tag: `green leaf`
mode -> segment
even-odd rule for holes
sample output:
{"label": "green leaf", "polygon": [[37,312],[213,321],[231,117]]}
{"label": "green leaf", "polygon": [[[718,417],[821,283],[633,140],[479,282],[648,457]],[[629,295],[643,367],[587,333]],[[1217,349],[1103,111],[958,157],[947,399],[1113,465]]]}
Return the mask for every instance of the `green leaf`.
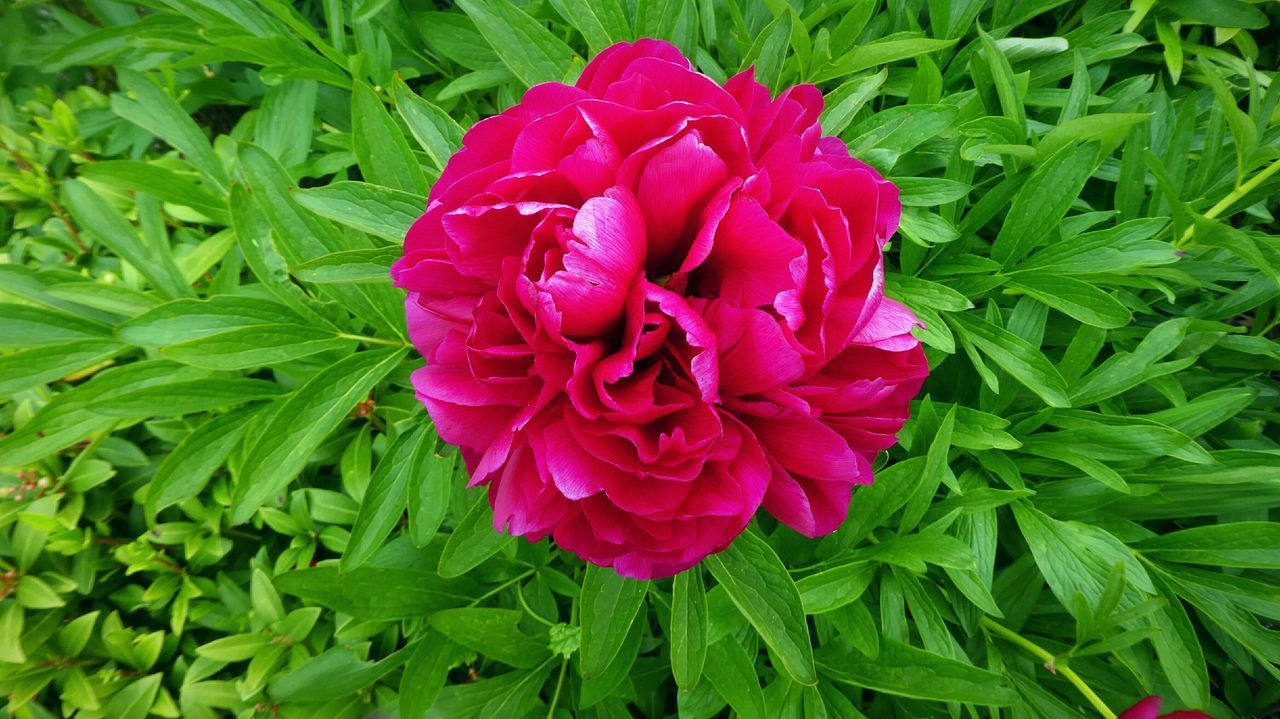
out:
{"label": "green leaf", "polygon": [[0,355],[0,395],[10,394],[74,374],[81,370],[93,367],[118,355],[127,348],[124,344],[104,339],[84,339],[63,344],[35,347],[8,354]]}
{"label": "green leaf", "polygon": [[781,664],[782,669],[797,683],[811,685],[816,682],[810,638],[799,592],[782,562],[770,546],[754,532],[748,531],[741,534],[725,551],[707,558],[707,565],[734,604],[760,635]]}
{"label": "green leaf", "polygon": [[1185,19],[1221,27],[1260,29],[1266,28],[1269,24],[1266,15],[1253,5],[1242,0],[1166,0],[1161,6]]}
{"label": "green leaf", "polygon": [[925,571],[927,563],[958,570],[971,570],[975,568],[975,560],[971,549],[965,542],[950,536],[931,531],[923,533],[894,537],[859,552],[858,557],[903,567],[921,573]]}
{"label": "green leaf", "polygon": [[392,83],[392,95],[397,111],[419,144],[432,160],[437,169],[443,170],[449,158],[461,147],[464,129],[446,112],[413,92],[397,74]]}
{"label": "green leaf", "polygon": [[[301,206],[322,217],[401,245],[409,229],[425,208],[425,200],[419,195],[364,182],[342,181],[315,188],[292,190],[292,196]],[[361,249],[352,251],[382,251]]]}
{"label": "green leaf", "polygon": [[142,361],[104,370],[85,383],[58,394],[28,422],[0,440],[0,455],[8,466],[21,466],[32,463],[115,425],[119,421],[91,411],[96,403],[128,390],[204,376],[205,372],[162,361]]}
{"label": "green leaf", "polygon": [[894,183],[899,187],[901,203],[906,206],[936,206],[965,198],[972,191],[969,186],[963,183],[943,178],[914,177],[916,178],[895,178]]}
{"label": "green leaf", "polygon": [[876,574],[877,566],[865,561],[852,561],[808,576],[800,580],[796,584],[806,614],[819,614],[837,609],[856,600],[866,591]]}
{"label": "green leaf", "polygon": [[407,648],[401,649],[376,662],[364,661],[344,647],[333,647],[307,661],[271,683],[270,694],[276,701],[289,702],[303,701],[320,702],[342,698],[368,686],[400,667],[411,655]]}
{"label": "green leaf", "polygon": [[212,369],[242,369],[287,361],[330,350],[351,350],[352,341],[338,336],[336,332],[309,324],[282,305],[260,299],[230,295],[219,295],[206,300],[180,300],[159,306],[120,326],[116,332],[121,339],[141,346],[158,347],[162,354],[182,363]]}
{"label": "green leaf", "polygon": [[1162,630],[1151,639],[1162,669],[1180,700],[1191,707],[1208,707],[1210,700],[1210,683],[1204,653],[1195,629],[1182,603],[1164,581],[1154,577],[1156,588],[1166,604],[1152,615],[1153,623]]}
{"label": "green leaf", "polygon": [[623,643],[606,668],[597,676],[584,679],[581,684],[579,708],[586,708],[596,705],[603,700],[616,694],[621,684],[625,681],[636,663],[641,644],[645,637],[646,622],[641,619],[632,622]]}
{"label": "green leaf", "polygon": [[1067,395],[1067,385],[1059,372],[1038,349],[1019,336],[970,314],[954,314],[947,317],[958,332],[968,339],[993,361],[1052,407],[1068,407],[1072,404]]}
{"label": "green leaf", "polygon": [[881,643],[881,651],[873,658],[832,645],[819,651],[818,665],[823,676],[833,681],[898,696],[935,701],[959,702],[989,706],[1008,706],[1017,702],[1017,697],[1001,675],[886,638]]}
{"label": "green leaf", "polygon": [[415,545],[426,546],[438,532],[445,518],[452,497],[456,467],[461,458],[456,452],[445,458],[435,453],[425,459],[425,465],[408,492],[409,533]]}
{"label": "green leaf", "polygon": [[162,355],[184,364],[216,370],[238,370],[278,364],[328,351],[349,352],[353,346],[352,340],[336,336],[332,331],[310,326],[294,324],[260,324],[231,330],[185,342],[163,346],[159,350]]}
{"label": "green leaf", "polygon": [[237,634],[229,635],[197,647],[196,653],[200,656],[221,662],[231,662],[244,661],[252,658],[267,646],[271,641],[271,637],[263,633],[254,633],[250,634]]}
{"label": "green leaf", "polygon": [[357,353],[326,367],[293,392],[277,401],[260,422],[252,441],[246,445],[244,458],[237,476],[233,497],[231,518],[234,523],[244,523],[274,494],[284,489],[300,472],[315,449],[343,420],[356,402],[368,395],[372,388],[404,358],[404,350],[388,349]]}
{"label": "green leaf", "polygon": [[97,184],[112,186],[119,190],[141,192],[155,197],[163,202],[184,206],[215,220],[225,220],[227,211],[227,203],[225,198],[206,189],[191,179],[189,175],[184,175],[157,164],[134,160],[105,160],[83,165],[78,170],[79,177],[90,180]]}
{"label": "green leaf", "polygon": [[61,344],[77,340],[110,338],[111,330],[102,324],[62,312],[26,305],[0,304],[0,346],[8,348],[36,347]]}
{"label": "green leaf", "polygon": [[527,672],[512,672],[518,677],[517,681],[500,690],[486,702],[478,715],[478,719],[502,719],[506,717],[527,715],[538,702],[538,695],[542,686],[545,682],[552,664],[548,662],[539,667]]}
{"label": "green leaf", "polygon": [[591,678],[602,675],[618,653],[643,602],[649,583],[623,577],[612,570],[588,565],[582,584],[580,604],[580,620],[582,631],[579,668],[584,677]]}
{"label": "green leaf", "polygon": [[1128,324],[1132,318],[1130,311],[1117,300],[1092,284],[1067,276],[1053,274],[1028,272],[1019,274],[1008,280],[1007,285],[1028,295],[1052,308],[1060,311],[1086,324],[1107,329],[1122,327]]}
{"label": "green leaf", "polygon": [[743,67],[754,66],[757,79],[772,90],[780,91],[781,79],[792,30],[792,12],[781,12],[761,32],[743,59]]}
{"label": "green leaf", "polygon": [[1150,239],[1169,224],[1166,218],[1145,218],[1123,223],[1107,229],[1081,234],[1048,246],[1036,252],[1019,264],[1017,271],[1034,271],[1038,274],[1072,275],[1113,272],[1124,272],[1141,267],[1174,263],[1178,258],[1175,248],[1169,243]]}
{"label": "green leaf", "polygon": [[356,82],[352,92],[352,120],[354,149],[363,176],[374,184],[425,197],[428,187],[426,179],[404,136],[387,111],[381,99],[364,82]]}
{"label": "green leaf", "polygon": [[443,581],[433,572],[402,568],[365,566],[349,572],[341,572],[335,564],[285,573],[274,577],[277,590],[358,618],[379,621],[391,621],[426,616],[440,610],[464,604],[470,599],[456,584]]}
{"label": "green leaf", "polygon": [[389,282],[391,264],[403,253],[397,248],[374,248],[343,251],[322,256],[299,265],[294,270],[294,274],[303,281],[321,283]]}
{"label": "green leaf", "polygon": [[533,668],[547,659],[550,655],[545,641],[540,641],[521,632],[518,626],[522,615],[521,611],[493,608],[468,607],[438,611],[429,620],[429,625],[457,644],[514,667],[521,668]]}
{"label": "green leaf", "polygon": [[769,716],[765,700],[752,659],[738,642],[733,637],[725,637],[708,647],[708,660],[705,668],[706,678],[720,695],[727,701],[737,715],[745,719],[764,719]]}
{"label": "green leaf", "polygon": [[416,644],[404,670],[399,687],[399,707],[401,716],[424,716],[440,694],[448,678],[448,670],[463,658],[463,650],[451,641],[436,632],[428,632]]}
{"label": "green leaf", "polygon": [[226,408],[257,400],[270,399],[285,393],[284,388],[271,381],[245,378],[204,378],[204,379],[167,383],[125,391],[95,404],[91,411],[107,416],[122,418],[137,418],[157,416],[177,416]]}
{"label": "green leaf", "polygon": [[268,89],[259,108],[254,135],[254,143],[273,155],[286,167],[293,167],[305,161],[310,148],[318,87],[315,81],[294,79],[283,81]]}
{"label": "green leaf", "polygon": [[552,5],[562,17],[576,28],[587,42],[591,53],[595,55],[614,43],[632,39],[631,29],[622,4],[617,0],[553,0]]}
{"label": "green leaf", "polygon": [[885,68],[875,74],[849,80],[825,95],[825,106],[820,121],[825,134],[839,137],[860,111],[875,95],[887,78],[888,70]]}
{"label": "green leaf", "polygon": [[1040,570],[1059,602],[1070,612],[1075,612],[1073,597],[1079,591],[1092,606],[1099,602],[1111,571],[1117,562],[1123,563],[1127,586],[1118,608],[1123,610],[1137,605],[1155,590],[1143,566],[1126,546],[1101,527],[1077,522],[1056,520],[1031,506],[1018,502],[1012,505],[1013,513]]}
{"label": "green leaf", "polygon": [[1166,561],[1217,566],[1268,569],[1280,569],[1280,525],[1269,522],[1236,522],[1190,528],[1146,539],[1135,545],[1142,553]]}
{"label": "green leaf", "polygon": [[670,629],[670,655],[673,678],[680,689],[687,691],[693,689],[698,683],[703,671],[707,654],[708,634],[708,621],[706,596],[701,567],[694,567],[675,576],[672,589]]}
{"label": "green leaf", "polygon": [[342,571],[349,571],[362,565],[371,558],[394,528],[402,516],[406,505],[409,484],[422,475],[423,464],[434,442],[429,432],[419,428],[403,434],[392,443],[375,470],[364,496],[341,561]]}
{"label": "green leaf", "polygon": [[180,151],[204,176],[218,194],[226,193],[229,184],[225,169],[197,124],[170,95],[155,84],[147,75],[121,67],[116,74],[121,85],[127,94],[114,94],[111,99],[111,108],[114,113],[162,139]]}
{"label": "green leaf", "polygon": [[462,576],[510,544],[514,538],[498,531],[493,524],[493,514],[486,500],[473,502],[470,509],[454,528],[440,556],[438,571],[442,577],[450,578]]}
{"label": "green leaf", "polygon": [[139,679],[135,680],[113,696],[103,709],[105,715],[118,719],[145,719],[157,697],[163,676],[162,674],[152,674]]}
{"label": "green leaf", "polygon": [[1096,142],[1065,147],[1038,166],[1016,193],[1000,231],[991,248],[991,257],[1007,267],[1019,261],[1046,239],[1066,213],[1097,165],[1099,152]]}
{"label": "green leaf", "polygon": [[524,85],[530,86],[543,82],[563,81],[568,73],[575,53],[538,21],[508,0],[459,0],[458,5],[475,23],[480,32],[502,61]]}
{"label": "green leaf", "polygon": [[246,326],[276,324],[283,320],[296,319],[287,309],[276,303],[256,298],[231,295],[219,295],[205,300],[187,299],[170,302],[152,309],[117,328],[117,334],[124,340],[141,346],[156,347],[199,339]]}
{"label": "green leaf", "polygon": [[955,40],[923,38],[912,38],[908,39],[885,39],[859,45],[818,73],[815,81],[821,82],[850,75],[869,68],[945,49],[954,44]]}
{"label": "green leaf", "polygon": [[167,241],[163,247],[149,246],[120,213],[104,199],[79,181],[70,181],[63,184],[70,211],[76,222],[99,239],[114,253],[137,269],[158,291],[171,298],[194,295],[193,291],[174,262]]}
{"label": "green leaf", "polygon": [[22,605],[14,601],[5,603],[0,609],[0,662],[12,664],[23,664],[28,660],[21,641],[24,626],[25,614]]}

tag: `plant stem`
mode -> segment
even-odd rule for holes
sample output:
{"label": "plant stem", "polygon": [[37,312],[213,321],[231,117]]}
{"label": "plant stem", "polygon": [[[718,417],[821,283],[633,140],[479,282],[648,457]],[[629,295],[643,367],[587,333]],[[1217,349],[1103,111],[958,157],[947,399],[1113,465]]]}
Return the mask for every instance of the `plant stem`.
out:
{"label": "plant stem", "polygon": [[[1280,159],[1277,159],[1261,171],[1242,184],[1237,187],[1204,213],[1205,218],[1214,219],[1237,201],[1255,189],[1273,175],[1280,171]],[[1194,234],[1194,224],[1185,230],[1178,245],[1185,245]]]}
{"label": "plant stem", "polygon": [[996,634],[1039,658],[1074,685],[1097,711],[1106,719],[1116,719],[1116,715],[1109,708],[1085,682],[1082,678],[1067,666],[1056,664],[1057,657],[1043,648],[1014,631],[999,624],[987,617],[983,617],[979,623],[985,630]]}
{"label": "plant stem", "polygon": [[548,719],[552,719],[554,715],[562,688],[567,666],[568,660],[566,659],[562,661],[560,670],[557,681],[556,687],[552,698],[549,704],[549,710],[547,715]]}
{"label": "plant stem", "polygon": [[537,621],[547,626],[554,626],[555,622],[550,621],[543,617],[531,608],[524,597],[521,588],[517,586],[516,591],[518,600],[521,605],[530,616]]}
{"label": "plant stem", "polygon": [[468,606],[474,607],[483,601],[512,585],[534,574],[534,570],[531,569],[511,579],[506,581],[472,601]]}
{"label": "plant stem", "polygon": [[353,334],[345,333],[337,333],[337,337],[369,344],[377,344],[403,348],[408,346],[405,342]]}

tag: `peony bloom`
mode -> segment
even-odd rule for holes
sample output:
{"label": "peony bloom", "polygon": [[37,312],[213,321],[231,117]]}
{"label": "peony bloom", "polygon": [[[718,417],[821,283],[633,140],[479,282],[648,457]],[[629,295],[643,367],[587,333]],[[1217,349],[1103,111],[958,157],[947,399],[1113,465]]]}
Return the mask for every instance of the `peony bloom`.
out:
{"label": "peony bloom", "polygon": [[535,540],[546,536],[586,560],[638,579],[672,575],[729,546],[760,506],[805,536],[833,532],[847,515],[853,485],[871,483],[874,454],[892,445],[927,371],[911,311],[883,295],[882,247],[895,230],[901,213],[896,188],[820,129],[821,93],[811,85],[795,86],[775,98],[746,71],[720,85],[698,72],[670,43],[642,40],[610,47],[588,64],[575,86],[551,83],[531,87],[519,104],[472,127],[442,173],[391,274],[407,293],[407,319],[412,341],[427,361],[412,379],[443,439],[460,447],[474,485],[487,485],[496,529]]}
{"label": "peony bloom", "polygon": [[1145,699],[1119,715],[1118,719],[1214,719],[1207,714],[1197,711],[1178,711],[1168,714],[1157,716],[1162,702],[1161,697],[1152,696]]}

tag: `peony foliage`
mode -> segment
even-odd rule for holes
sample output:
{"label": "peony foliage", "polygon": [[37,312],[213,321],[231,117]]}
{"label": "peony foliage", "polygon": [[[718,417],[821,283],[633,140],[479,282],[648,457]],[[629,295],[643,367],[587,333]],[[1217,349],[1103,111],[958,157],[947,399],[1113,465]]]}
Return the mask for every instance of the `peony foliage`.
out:
{"label": "peony foliage", "polygon": [[[1280,226],[1280,98],[1277,5],[1245,0],[1087,1],[417,0],[208,0],[36,2],[0,4],[0,715],[28,718],[267,717],[693,718],[1267,716],[1280,701],[1280,416]],[[663,442],[616,444],[621,427],[665,423]],[[608,377],[601,348],[628,348],[627,370]]]}

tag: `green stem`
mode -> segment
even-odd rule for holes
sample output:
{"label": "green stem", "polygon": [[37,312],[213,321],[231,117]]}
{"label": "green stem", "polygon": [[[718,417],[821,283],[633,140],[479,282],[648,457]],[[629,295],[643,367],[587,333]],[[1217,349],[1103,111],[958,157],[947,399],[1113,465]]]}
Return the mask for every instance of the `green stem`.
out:
{"label": "green stem", "polygon": [[565,659],[562,663],[553,696],[549,704],[549,710],[547,715],[548,719],[552,719],[558,704],[558,700],[561,693],[567,666],[569,660]]}
{"label": "green stem", "polygon": [[518,601],[530,616],[537,621],[547,626],[554,626],[555,622],[549,621],[536,612],[527,602],[520,587],[516,588]]}
{"label": "green stem", "polygon": [[511,579],[506,581],[472,601],[469,606],[473,607],[510,586],[534,574],[534,570],[529,570]]}
{"label": "green stem", "polygon": [[[1211,219],[1215,218],[1230,207],[1234,203],[1247,195],[1280,170],[1280,159],[1276,159],[1264,169],[1236,188],[1204,213],[1204,217]],[[1194,224],[1185,230],[1178,245],[1185,245],[1194,234]]]}
{"label": "green stem", "polygon": [[409,346],[403,341],[390,340],[374,337],[345,333],[337,333],[337,337],[369,344],[376,344],[403,348]]}
{"label": "green stem", "polygon": [[1014,631],[999,624],[987,617],[983,617],[979,623],[985,630],[997,634],[1011,643],[1029,652],[1053,668],[1052,671],[1059,673],[1076,687],[1096,710],[1106,719],[1116,719],[1116,715],[1084,681],[1080,676],[1064,664],[1057,664],[1057,657],[1043,648]]}

